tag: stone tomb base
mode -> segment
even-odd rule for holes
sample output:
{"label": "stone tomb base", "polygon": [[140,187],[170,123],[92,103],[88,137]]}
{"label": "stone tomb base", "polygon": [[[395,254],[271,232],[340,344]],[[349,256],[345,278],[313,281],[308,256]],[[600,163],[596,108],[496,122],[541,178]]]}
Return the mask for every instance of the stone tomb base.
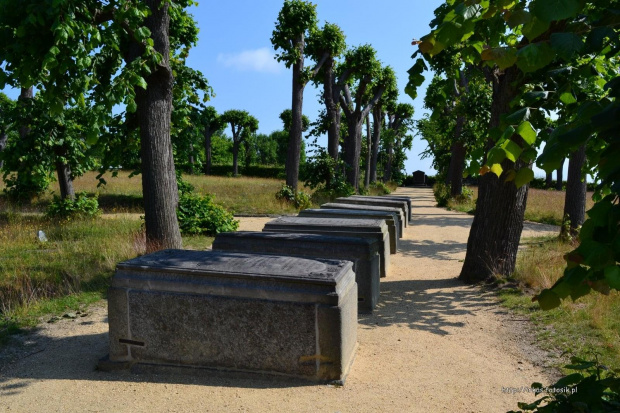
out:
{"label": "stone tomb base", "polygon": [[320,381],[344,381],[353,359],[356,347],[357,309],[357,288],[351,262],[343,261],[210,251],[164,250],[118,264],[108,296],[109,306],[110,354],[100,362],[99,369],[108,370],[131,367],[135,364],[177,367],[195,367],[282,374]]}
{"label": "stone tomb base", "polygon": [[236,232],[221,233],[216,236],[212,246],[213,250],[241,252],[246,253],[263,253],[307,257],[316,257],[352,261],[358,290],[358,312],[371,312],[375,307],[378,301],[380,292],[380,257],[378,252],[381,241],[375,239],[354,237],[341,237],[313,234],[240,231]]}

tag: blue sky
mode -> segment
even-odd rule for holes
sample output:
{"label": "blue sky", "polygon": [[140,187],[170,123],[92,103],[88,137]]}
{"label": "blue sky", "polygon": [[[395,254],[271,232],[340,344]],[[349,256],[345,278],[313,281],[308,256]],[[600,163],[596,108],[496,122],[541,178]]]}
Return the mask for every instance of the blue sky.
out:
{"label": "blue sky", "polygon": [[[191,10],[200,28],[199,41],[196,47],[191,50],[188,64],[206,76],[216,95],[210,102],[220,113],[229,109],[245,109],[259,120],[259,133],[268,133],[283,128],[279,116],[281,111],[291,106],[291,71],[275,60],[270,40],[282,2],[278,0],[253,1],[245,0],[203,1]],[[411,56],[416,49],[411,44],[412,38],[419,38],[428,32],[434,9],[444,2],[439,0],[417,1],[386,0],[382,2],[363,0],[315,0],[320,26],[325,22],[339,24],[346,36],[347,45],[354,46],[369,43],[376,49],[378,57],[384,64],[392,66],[397,74],[401,102],[412,103],[415,107],[415,118],[422,117],[422,99],[425,87],[420,92],[420,96],[414,102],[403,92],[407,81],[407,71],[413,63]],[[407,173],[419,169],[432,174],[431,159],[420,160],[418,154],[424,150],[426,145],[417,136],[406,162]],[[322,107],[318,101],[319,90],[309,84],[305,90],[303,112],[313,121]],[[326,138],[318,142],[326,145]]]}

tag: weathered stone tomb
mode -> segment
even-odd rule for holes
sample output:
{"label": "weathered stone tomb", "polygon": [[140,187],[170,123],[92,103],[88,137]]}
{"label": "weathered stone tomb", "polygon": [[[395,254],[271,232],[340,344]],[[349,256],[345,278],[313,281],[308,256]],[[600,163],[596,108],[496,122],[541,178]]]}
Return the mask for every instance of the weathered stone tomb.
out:
{"label": "weathered stone tomb", "polygon": [[110,355],[99,363],[101,369],[130,368],[136,363],[172,367],[200,367],[283,374],[321,381],[343,381],[348,371],[356,348],[357,308],[357,289],[351,262],[345,261],[211,251],[164,250],[118,264],[108,296],[109,306]]}
{"label": "weathered stone tomb", "polygon": [[389,207],[394,207],[399,208],[403,211],[403,215],[405,223],[405,227],[409,225],[409,208],[406,200],[402,200],[384,197],[378,197],[364,196],[354,195],[347,197],[341,197],[336,199],[335,202],[344,203],[350,203],[362,205],[373,205]]}
{"label": "weathered stone tomb", "polygon": [[379,283],[380,271],[379,240],[370,238],[344,237],[312,234],[241,231],[217,234],[212,246],[213,250],[217,250],[250,253],[263,253],[307,257],[316,257],[352,261],[358,290],[358,312],[371,312],[378,302],[380,289]]}
{"label": "weathered stone tomb", "polygon": [[346,237],[356,237],[369,238],[379,241],[379,252],[381,264],[380,276],[385,277],[388,271],[390,259],[390,244],[387,226],[384,220],[352,219],[326,218],[286,217],[281,217],[267,222],[263,230],[265,232],[296,233],[306,233]]}
{"label": "weathered stone tomb", "polygon": [[325,209],[306,209],[299,212],[299,217],[330,218],[355,219],[378,219],[385,220],[387,226],[390,239],[390,253],[395,254],[398,249],[399,230],[397,219],[393,213],[388,213],[377,211],[342,209]]}
{"label": "weathered stone tomb", "polygon": [[343,209],[352,210],[373,211],[377,211],[389,213],[393,213],[396,218],[397,225],[399,229],[399,238],[402,238],[403,236],[405,224],[405,219],[401,208],[392,207],[388,207],[368,205],[363,205],[348,203],[340,203],[334,202],[332,203],[326,203],[320,206],[321,209]]}

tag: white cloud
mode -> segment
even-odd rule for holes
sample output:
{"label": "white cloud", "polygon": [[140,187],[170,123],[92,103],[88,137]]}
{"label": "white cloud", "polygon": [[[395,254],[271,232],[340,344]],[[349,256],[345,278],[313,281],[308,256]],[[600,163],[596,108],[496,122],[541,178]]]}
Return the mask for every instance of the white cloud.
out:
{"label": "white cloud", "polygon": [[217,58],[217,62],[221,64],[225,67],[232,67],[240,71],[253,71],[265,73],[279,73],[284,69],[283,65],[275,60],[273,52],[270,48],[266,47],[254,50],[247,50],[234,54],[228,54],[220,53]]}

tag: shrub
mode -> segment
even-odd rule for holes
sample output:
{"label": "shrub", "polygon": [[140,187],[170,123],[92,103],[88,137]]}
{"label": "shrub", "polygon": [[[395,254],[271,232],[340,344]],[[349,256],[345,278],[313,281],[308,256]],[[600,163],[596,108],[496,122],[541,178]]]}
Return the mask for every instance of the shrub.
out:
{"label": "shrub", "polygon": [[209,195],[201,195],[190,193],[185,193],[180,195],[179,204],[177,211],[177,216],[181,233],[185,234],[214,236],[219,233],[236,231],[240,222],[234,219],[233,215],[222,207],[213,202],[213,197]]}
{"label": "shrub", "polygon": [[196,189],[193,185],[186,181],[182,178],[182,174],[177,170],[176,174],[177,184],[178,190],[181,195],[183,194],[187,194],[191,193]]}
{"label": "shrub", "polygon": [[450,186],[445,184],[441,182],[436,182],[433,188],[433,193],[435,198],[437,202],[437,207],[444,207],[448,206],[448,203],[451,197],[450,190]]}
{"label": "shrub", "polygon": [[372,184],[375,188],[379,189],[383,195],[386,195],[391,193],[391,190],[382,182],[377,181],[376,183]]}
{"label": "shrub", "polygon": [[283,184],[280,190],[275,194],[275,198],[281,201],[292,203],[299,210],[308,209],[312,204],[310,195],[302,191],[295,193],[293,189],[285,184]]}
{"label": "shrub", "polygon": [[63,200],[59,197],[55,195],[49,206],[47,207],[46,216],[52,219],[68,220],[74,218],[93,218],[99,215],[100,213],[97,196],[90,197],[84,192],[79,192],[73,200],[67,198]]}

